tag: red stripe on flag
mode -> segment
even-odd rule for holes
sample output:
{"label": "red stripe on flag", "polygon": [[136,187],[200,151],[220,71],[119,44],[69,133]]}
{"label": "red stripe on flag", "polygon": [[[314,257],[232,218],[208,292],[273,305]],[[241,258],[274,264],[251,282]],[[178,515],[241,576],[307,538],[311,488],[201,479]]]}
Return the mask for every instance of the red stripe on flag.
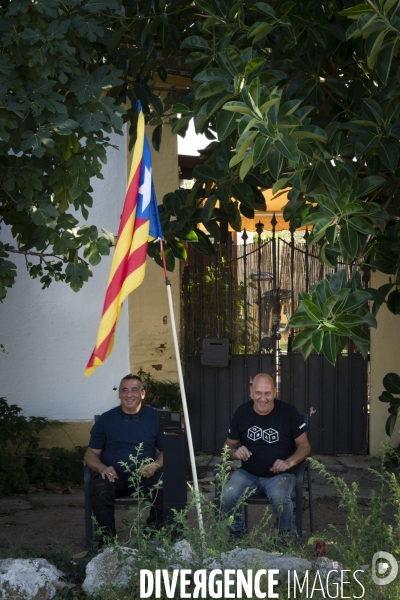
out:
{"label": "red stripe on flag", "polygon": [[118,233],[118,237],[119,237],[137,203],[139,185],[140,179],[142,160],[141,160],[128,188],[126,194],[125,201],[119,227]]}
{"label": "red stripe on flag", "polygon": [[86,366],[85,371],[90,368],[94,365],[95,354],[94,351],[93,351],[89,360]]}
{"label": "red stripe on flag", "polygon": [[126,274],[125,279],[130,275],[137,269],[144,264],[146,260],[147,252],[148,240],[144,244],[138,248],[130,255],[127,265]]}
{"label": "red stripe on flag", "polygon": [[[128,265],[129,264],[128,255],[129,249],[126,254],[121,261],[113,276],[112,280],[108,286],[106,291],[106,295],[103,308],[102,315],[103,316],[109,307],[114,301],[120,292],[123,283],[128,273],[130,273]],[[137,218],[135,221],[134,231],[144,223],[147,222],[147,219],[141,218]]]}
{"label": "red stripe on flag", "polygon": [[115,323],[112,328],[110,332],[100,345],[99,347],[95,349],[94,354],[97,357],[104,362],[107,352],[109,345],[114,334],[116,329],[116,323]]}
{"label": "red stripe on flag", "polygon": [[102,314],[102,317],[109,307],[114,301],[120,292],[125,276],[126,269],[127,263],[128,250],[115,272],[111,282],[110,283],[107,288],[106,293]]}

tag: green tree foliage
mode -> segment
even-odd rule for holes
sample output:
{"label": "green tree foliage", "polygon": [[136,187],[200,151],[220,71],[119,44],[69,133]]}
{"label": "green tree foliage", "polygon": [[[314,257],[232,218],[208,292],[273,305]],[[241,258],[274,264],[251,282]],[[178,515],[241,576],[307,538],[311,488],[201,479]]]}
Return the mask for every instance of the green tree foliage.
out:
{"label": "green tree foliage", "polygon": [[14,0],[1,2],[0,25],[0,140],[0,222],[10,227],[16,243],[15,247],[0,243],[0,300],[15,280],[16,268],[9,258],[11,252],[25,253],[30,276],[39,277],[46,288],[53,279],[67,281],[77,291],[91,274],[90,265],[96,265],[104,254],[109,254],[110,236],[99,236],[96,227],[79,223],[76,213],[81,213],[85,220],[88,216],[88,209],[92,204],[90,178],[101,177],[101,166],[106,160],[106,149],[110,142],[106,134],[114,131],[121,134],[123,110],[108,93],[120,82],[120,72],[105,61],[107,46],[111,43],[113,34],[105,25],[120,6],[115,0],[68,0],[62,3],[55,0]]}
{"label": "green tree foliage", "polygon": [[[197,0],[195,4],[200,14],[192,35],[180,45],[186,54],[185,62],[191,69],[195,100],[181,111],[181,121],[193,114],[197,132],[216,132],[216,138],[206,149],[204,166],[198,168],[198,186],[209,185],[203,215],[220,223],[222,214],[236,230],[241,214],[251,217],[259,201],[253,187],[271,188],[275,194],[284,188],[289,189],[284,215],[293,227],[308,226],[312,229],[308,245],[318,244],[320,262],[335,268],[340,257],[354,269],[348,282],[343,271],[323,281],[309,294],[305,294],[289,325],[305,329],[296,338],[295,345],[301,348],[305,357],[313,350],[321,352],[334,364],[338,353],[350,337],[365,355],[368,349],[367,326],[376,327],[375,313],[384,302],[395,315],[400,312],[399,233],[400,183],[399,179],[400,95],[398,51],[400,47],[400,2],[389,0],[366,0],[360,4],[349,1],[259,2],[249,3]],[[377,290],[362,291],[356,272],[361,264],[388,274],[388,284]],[[371,312],[364,306],[369,299],[373,302]],[[214,209],[216,199],[222,200],[218,209]]]}
{"label": "green tree foliage", "polygon": [[[376,326],[375,314],[383,302],[395,314],[400,313],[399,242],[400,183],[399,179],[400,97],[399,62],[400,0],[322,0],[247,2],[236,0],[172,0],[168,4],[147,0],[76,0],[61,4],[55,0],[3,2],[1,67],[4,80],[0,119],[2,125],[1,200],[0,218],[12,228],[19,252],[38,253],[40,263],[29,266],[32,276],[40,275],[45,286],[54,278],[67,280],[77,290],[90,274],[89,264],[96,264],[112,242],[110,234],[99,238],[96,228],[80,225],[68,211],[71,204],[86,217],[91,200],[90,176],[101,176],[100,167],[109,140],[104,135],[127,122],[132,145],[135,139],[136,99],[141,101],[147,122],[154,126],[153,147],[159,149],[164,124],[172,125],[172,132],[184,136],[192,117],[197,133],[204,133],[211,143],[202,151],[203,163],[195,169],[195,188],[171,192],[164,197],[160,211],[170,270],[176,259],[186,258],[184,240],[208,255],[214,251],[211,241],[221,239],[221,228],[229,225],[239,232],[242,215],[250,218],[265,205],[261,190],[271,188],[275,194],[290,189],[284,215],[293,227],[308,225],[312,230],[307,243],[318,245],[320,261],[333,268],[340,257],[354,268],[349,281],[341,272],[305,296],[290,325],[306,329],[296,343],[306,357],[313,348],[335,363],[336,354],[349,337],[367,353],[367,326]],[[362,264],[387,274],[389,282],[377,290],[362,291],[355,271]],[[2,295],[16,275],[8,255],[11,248],[0,246]],[[190,74],[191,89],[180,91],[168,84],[168,70]],[[149,253],[159,262],[158,248],[150,244]],[[166,84],[164,94],[154,75]],[[300,326],[306,315],[312,322]],[[371,312],[363,305],[371,299]],[[362,294],[363,302],[352,302]]]}

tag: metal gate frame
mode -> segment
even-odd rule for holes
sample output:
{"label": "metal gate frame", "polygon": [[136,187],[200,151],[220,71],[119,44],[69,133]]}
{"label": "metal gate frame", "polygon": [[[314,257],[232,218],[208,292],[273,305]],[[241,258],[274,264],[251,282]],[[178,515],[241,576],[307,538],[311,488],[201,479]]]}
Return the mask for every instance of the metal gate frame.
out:
{"label": "metal gate frame", "polygon": [[[226,438],[230,420],[238,406],[249,399],[249,381],[259,372],[267,372],[276,378],[279,398],[296,406],[300,412],[310,414],[309,435],[313,453],[337,453],[368,454],[368,363],[350,343],[347,354],[339,355],[335,368],[322,356],[311,354],[305,362],[301,355],[290,350],[295,333],[291,329],[286,353],[281,351],[279,340],[282,288],[282,282],[286,296],[290,285],[290,314],[297,308],[296,292],[306,289],[323,277],[326,267],[317,262],[315,253],[305,244],[300,248],[296,245],[294,231],[290,231],[290,242],[279,240],[275,230],[276,222],[275,215],[272,220],[272,238],[266,242],[262,242],[263,223],[257,224],[258,240],[256,244],[247,244],[247,231],[242,234],[243,245],[235,247],[229,236],[226,246],[215,244],[216,252],[215,257],[206,257],[192,251],[184,268],[182,282],[182,325],[186,388],[195,450],[219,453]],[[231,339],[230,363],[228,367],[202,366],[200,343],[206,337]],[[238,282],[245,309],[239,314],[231,302]],[[265,348],[265,328],[271,326],[272,348],[268,354]],[[243,316],[240,325],[244,332],[241,345],[236,341],[238,316]],[[271,290],[265,291],[262,282],[270,275]],[[368,283],[368,273],[363,271],[364,285]],[[306,229],[304,237],[306,243],[308,234]],[[250,309],[256,309],[251,318]]]}

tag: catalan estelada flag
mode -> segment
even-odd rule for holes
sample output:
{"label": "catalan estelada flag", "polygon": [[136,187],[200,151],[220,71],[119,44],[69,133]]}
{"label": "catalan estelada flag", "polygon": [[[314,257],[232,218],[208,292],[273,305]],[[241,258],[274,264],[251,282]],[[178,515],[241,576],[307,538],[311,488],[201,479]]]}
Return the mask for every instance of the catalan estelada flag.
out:
{"label": "catalan estelada flag", "polygon": [[85,375],[90,376],[108,357],[112,352],[117,324],[119,319],[124,299],[136,288],[141,284],[144,278],[148,242],[162,237],[157,204],[152,177],[151,154],[149,145],[145,133],[144,116],[138,101],[138,112],[137,139],[135,145],[125,201],[121,217],[115,249],[101,318],[95,347],[85,370]]}

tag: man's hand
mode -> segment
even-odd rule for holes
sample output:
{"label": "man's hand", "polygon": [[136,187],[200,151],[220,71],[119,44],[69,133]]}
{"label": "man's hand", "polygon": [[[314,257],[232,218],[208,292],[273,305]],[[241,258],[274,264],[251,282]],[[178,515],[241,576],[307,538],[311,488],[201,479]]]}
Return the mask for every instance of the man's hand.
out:
{"label": "man's hand", "polygon": [[139,475],[145,478],[149,478],[153,476],[157,470],[162,467],[156,462],[154,462],[146,465],[142,465],[137,471]]}
{"label": "man's hand", "polygon": [[252,453],[244,446],[240,446],[233,454],[233,458],[236,459],[243,461],[246,461],[251,457]]}
{"label": "man's hand", "polygon": [[100,472],[101,476],[103,479],[107,478],[110,482],[114,482],[116,478],[118,480],[118,476],[113,466],[105,466]]}
{"label": "man's hand", "polygon": [[289,460],[283,460],[277,459],[274,463],[270,469],[270,471],[274,472],[275,473],[282,473],[286,471],[291,468],[291,466],[288,461]]}

